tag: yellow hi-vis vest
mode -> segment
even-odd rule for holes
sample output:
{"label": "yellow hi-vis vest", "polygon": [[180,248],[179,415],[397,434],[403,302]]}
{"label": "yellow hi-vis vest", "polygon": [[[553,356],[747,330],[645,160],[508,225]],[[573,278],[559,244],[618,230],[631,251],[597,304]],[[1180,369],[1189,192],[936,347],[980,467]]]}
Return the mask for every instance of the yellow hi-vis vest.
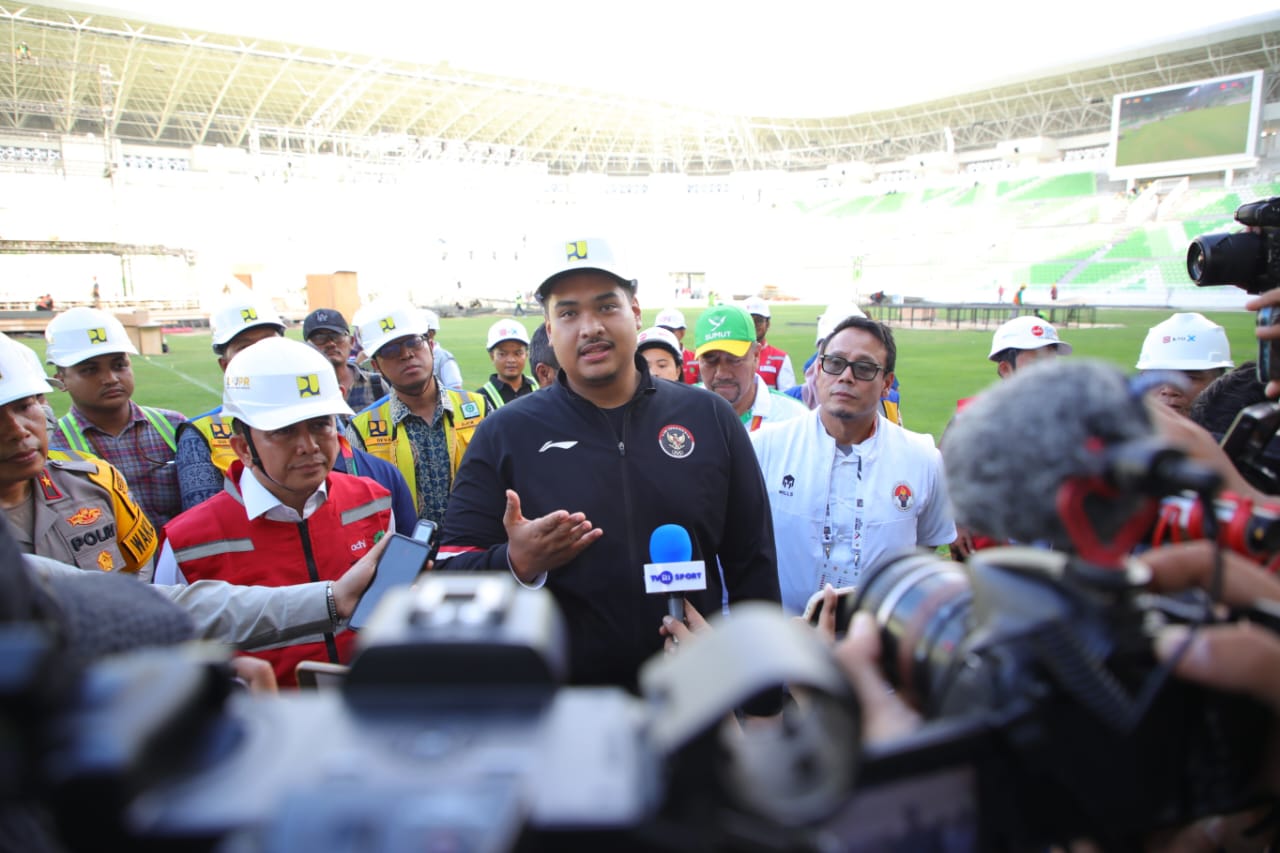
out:
{"label": "yellow hi-vis vest", "polygon": [[198,430],[204,438],[210,450],[211,462],[225,475],[233,462],[238,458],[230,445],[232,433],[232,418],[222,418],[220,406],[210,412],[189,421],[181,427],[192,427]]}
{"label": "yellow hi-vis vest", "polygon": [[[389,395],[352,418],[351,424],[363,441],[366,452],[394,464],[403,476],[414,499],[416,509],[421,512],[421,501],[417,490],[412,448],[391,419],[391,397]],[[450,486],[475,429],[485,415],[484,399],[479,393],[440,388],[449,404],[444,413],[444,424],[450,464]]]}

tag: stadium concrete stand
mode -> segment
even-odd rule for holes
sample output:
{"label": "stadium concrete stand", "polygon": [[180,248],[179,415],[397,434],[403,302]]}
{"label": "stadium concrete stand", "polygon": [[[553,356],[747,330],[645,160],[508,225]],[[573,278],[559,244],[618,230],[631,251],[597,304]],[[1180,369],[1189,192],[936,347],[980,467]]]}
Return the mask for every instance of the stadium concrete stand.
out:
{"label": "stadium concrete stand", "polygon": [[[585,218],[609,232],[658,304],[764,292],[826,304],[832,292],[970,302],[1008,301],[1023,283],[1033,300],[1122,304],[1196,303],[1230,296],[1194,292],[1180,267],[1188,236],[1227,226],[1237,205],[1279,191],[1280,12],[1207,29],[1201,35],[937,100],[835,118],[749,117],[380,56],[365,56],[237,33],[198,32],[94,6],[76,14],[65,4],[0,8],[13,51],[0,60],[0,235],[10,246],[66,243],[126,246],[109,254],[0,251],[0,300],[17,305],[48,291],[59,305],[87,302],[95,274],[112,304],[205,304],[223,291],[230,272],[247,274],[287,312],[305,312],[305,274],[357,269],[362,291],[444,305],[505,302],[543,266],[538,247],[579,233]],[[1111,165],[1112,100],[1125,92],[1260,70],[1263,110],[1256,150],[1215,171],[1119,177]]]}

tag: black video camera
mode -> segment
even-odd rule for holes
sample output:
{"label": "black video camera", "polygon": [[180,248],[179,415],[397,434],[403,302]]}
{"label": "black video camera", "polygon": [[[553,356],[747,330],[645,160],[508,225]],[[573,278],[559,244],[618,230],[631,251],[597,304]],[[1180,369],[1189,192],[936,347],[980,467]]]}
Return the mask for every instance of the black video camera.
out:
{"label": "black video camera", "polygon": [[[1214,619],[1208,598],[1168,598],[1143,591],[1149,570],[1133,561],[1122,571],[1099,568],[1064,554],[1020,546],[977,551],[965,565],[943,561],[930,553],[914,553],[880,565],[860,586],[856,608],[872,614],[881,627],[882,667],[900,693],[934,725],[952,725],[953,764],[975,767],[980,819],[979,850],[1021,850],[1088,837],[1109,849],[1138,849],[1137,840],[1157,827],[1177,826],[1206,815],[1233,812],[1257,800],[1256,778],[1272,715],[1258,703],[1174,679],[1153,655],[1153,635],[1162,624],[1199,625]],[[921,755],[899,750],[879,763],[919,769]],[[876,782],[878,757],[869,754],[862,782]]]}
{"label": "black video camera", "polygon": [[[1194,239],[1188,248],[1187,269],[1189,277],[1198,286],[1235,285],[1254,295],[1280,286],[1280,197],[1273,197],[1266,200],[1243,204],[1235,211],[1235,220],[1250,229],[1241,232],[1204,234]],[[1260,341],[1257,365],[1259,380],[1263,382],[1280,379],[1280,342]],[[1259,328],[1280,324],[1280,307],[1268,306],[1260,310],[1256,321]]]}
{"label": "black video camera", "polygon": [[[146,650],[104,659],[77,675],[60,656],[55,636],[33,622],[0,623],[0,848],[9,849],[11,818],[27,807],[57,829],[55,849],[305,851],[352,850],[716,850],[759,846],[792,849],[809,825],[848,798],[858,754],[858,707],[838,668],[812,630],[798,631],[775,607],[748,604],[699,654],[659,657],[644,669],[645,697],[618,688],[562,686],[568,658],[565,630],[550,592],[521,590],[508,575],[431,573],[414,587],[389,590],[360,636],[357,653],[340,688],[262,697],[230,690],[224,660],[190,648]],[[789,723],[786,734],[748,748],[742,738],[723,738],[723,721],[751,697],[785,683],[809,690],[808,712]]]}
{"label": "black video camera", "polygon": [[[953,564],[911,555],[870,575],[859,602],[884,624],[885,664],[902,691],[919,699],[930,719],[912,734],[884,745],[863,744],[861,711],[839,669],[816,633],[764,604],[746,604],[675,656],[658,656],[642,668],[640,698],[617,688],[559,687],[566,649],[551,596],[519,589],[508,576],[432,574],[411,590],[392,590],[373,615],[342,689],[266,698],[230,692],[217,664],[169,649],[138,652],[97,663],[68,691],[49,687],[68,680],[46,635],[31,623],[0,625],[0,730],[6,731],[0,820],[19,802],[47,807],[66,849],[297,851],[465,849],[472,850],[885,850],[945,843],[945,849],[1023,850],[1081,836],[1110,841],[1253,802],[1252,779],[1268,714],[1252,703],[1167,679],[1151,657],[1150,632],[1159,620],[1194,624],[1205,615],[1198,607],[1143,596],[1133,578],[1095,577],[1047,552],[995,548],[974,558],[969,582]],[[785,683],[796,699],[777,726],[735,728],[732,710]]]}

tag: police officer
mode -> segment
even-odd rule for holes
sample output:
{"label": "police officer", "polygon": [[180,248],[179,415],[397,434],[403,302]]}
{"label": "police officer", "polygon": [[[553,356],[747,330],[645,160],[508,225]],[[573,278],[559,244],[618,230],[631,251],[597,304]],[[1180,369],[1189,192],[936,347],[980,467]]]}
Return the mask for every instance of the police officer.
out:
{"label": "police officer", "polygon": [[152,574],[151,560],[156,547],[156,532],[130,493],[121,472],[103,460],[73,451],[48,451],[47,419],[39,398],[53,390],[42,373],[33,367],[21,344],[5,339],[0,340],[0,503],[7,524],[23,552],[48,557],[86,570],[126,572],[149,582]]}

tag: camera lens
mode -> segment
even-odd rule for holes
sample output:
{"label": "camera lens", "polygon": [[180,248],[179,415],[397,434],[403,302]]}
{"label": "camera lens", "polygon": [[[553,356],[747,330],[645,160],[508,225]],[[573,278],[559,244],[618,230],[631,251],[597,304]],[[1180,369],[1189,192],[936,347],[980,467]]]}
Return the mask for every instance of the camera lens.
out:
{"label": "camera lens", "polygon": [[908,702],[930,714],[939,705],[954,662],[956,649],[967,633],[967,619],[972,599],[968,577],[958,564],[943,560],[929,552],[913,552],[885,562],[869,573],[861,587],[855,607],[872,615],[881,629],[882,655],[881,664],[891,683],[903,692]]}
{"label": "camera lens", "polygon": [[1189,245],[1187,260],[1187,269],[1190,279],[1197,284],[1201,282],[1204,272],[1205,257],[1203,248],[1198,240]]}
{"label": "camera lens", "polygon": [[1252,293],[1264,289],[1264,284],[1259,280],[1265,275],[1266,261],[1266,246],[1261,235],[1249,232],[1201,235],[1190,244],[1187,254],[1187,271],[1191,280],[1198,286],[1236,285]]}

